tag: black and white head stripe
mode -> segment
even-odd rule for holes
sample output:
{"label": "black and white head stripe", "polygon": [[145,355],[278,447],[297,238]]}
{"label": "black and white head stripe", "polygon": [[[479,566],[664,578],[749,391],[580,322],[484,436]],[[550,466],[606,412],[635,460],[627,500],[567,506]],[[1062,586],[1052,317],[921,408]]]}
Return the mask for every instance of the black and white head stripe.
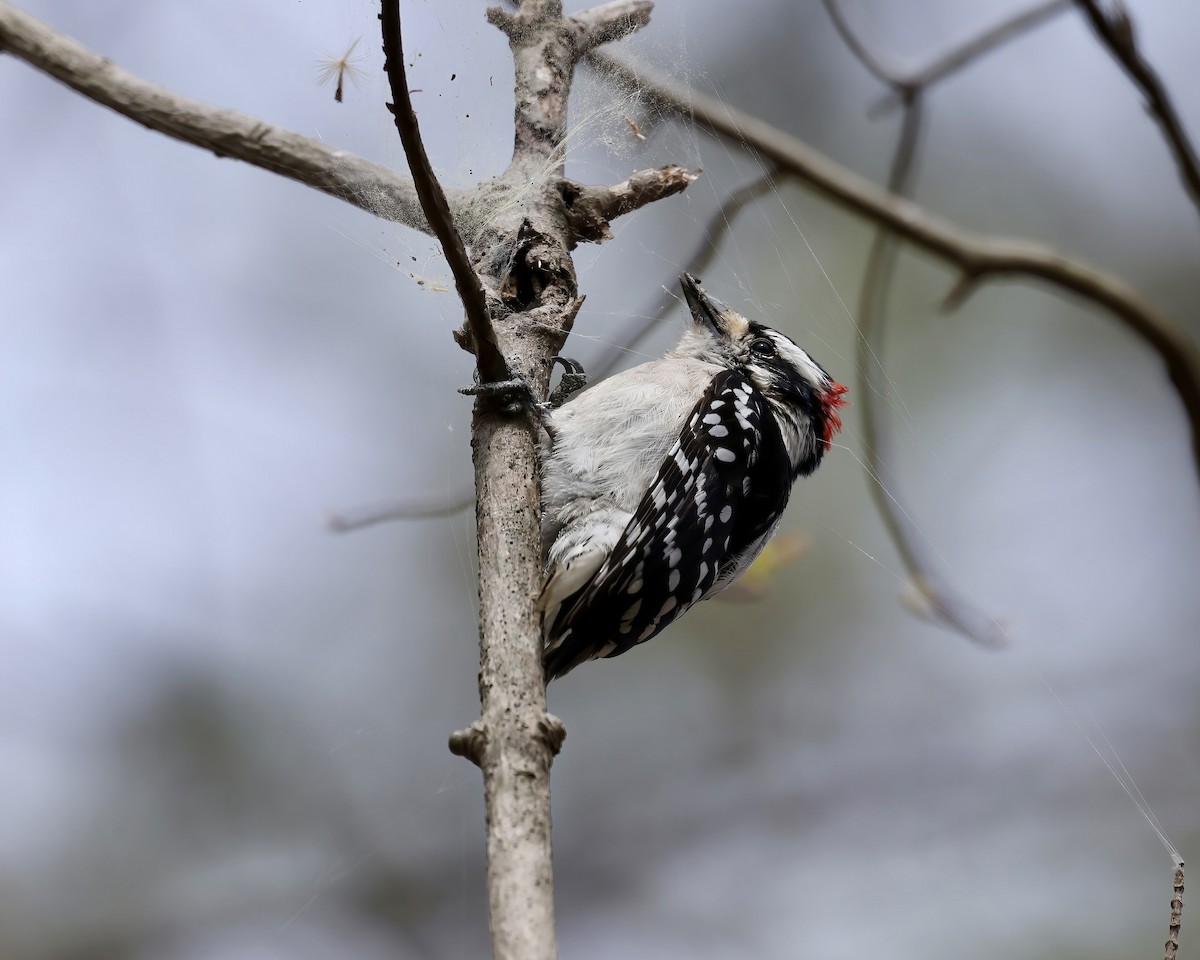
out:
{"label": "black and white head stripe", "polygon": [[[832,381],[824,369],[805,351],[782,332],[750,320],[748,336],[751,344],[752,367],[761,365],[790,377],[796,377],[812,386],[816,390],[824,390]],[[754,342],[761,338],[769,340],[775,351],[775,357],[762,357],[753,347]],[[767,389],[767,384],[756,384],[762,391]]]}
{"label": "black and white head stripe", "polygon": [[587,659],[617,655],[656,635],[685,611],[748,566],[774,528],[786,504],[794,472],[781,432],[760,389],[738,370],[717,373],[690,416],[614,548],[594,577],[574,595],[564,600],[546,634],[554,638],[544,654],[547,679],[560,676]]}
{"label": "black and white head stripe", "polygon": [[832,381],[824,369],[786,335],[751,320],[745,340],[745,354],[740,365],[754,385],[768,401],[780,427],[797,475],[808,475],[818,467],[834,432],[842,426],[835,409],[843,403],[840,398],[845,389]]}

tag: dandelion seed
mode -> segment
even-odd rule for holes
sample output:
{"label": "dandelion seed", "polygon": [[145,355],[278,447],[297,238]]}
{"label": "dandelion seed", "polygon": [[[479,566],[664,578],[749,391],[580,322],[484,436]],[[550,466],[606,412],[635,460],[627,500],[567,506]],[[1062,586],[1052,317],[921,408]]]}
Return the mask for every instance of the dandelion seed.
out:
{"label": "dandelion seed", "polygon": [[426,277],[413,273],[409,273],[410,278],[414,280],[418,287],[428,290],[435,293],[444,293],[449,292],[449,288],[445,283],[435,279]]}
{"label": "dandelion seed", "polygon": [[336,102],[343,103],[344,82],[347,77],[356,88],[359,84],[360,80],[366,76],[365,72],[359,65],[364,59],[363,55],[354,56],[354,51],[361,39],[359,36],[349,47],[342,56],[336,58],[328,55],[318,60],[318,75],[317,82],[322,86],[337,78],[334,96]]}

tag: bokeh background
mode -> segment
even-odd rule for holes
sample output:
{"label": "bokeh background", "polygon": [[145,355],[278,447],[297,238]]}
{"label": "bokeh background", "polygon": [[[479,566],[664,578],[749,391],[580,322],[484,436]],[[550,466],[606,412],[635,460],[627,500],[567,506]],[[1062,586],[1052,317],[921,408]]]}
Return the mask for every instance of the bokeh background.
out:
{"label": "bokeh background", "polygon": [[[329,513],[398,497],[456,500],[469,493],[469,359],[449,337],[462,315],[432,241],[294,184],[150,133],[0,56],[0,952],[5,960],[468,957],[487,955],[479,773],[446,750],[447,734],[477,716],[473,529],[469,512],[331,535]],[[988,654],[902,608],[903,570],[868,499],[855,414],[821,471],[798,489],[786,528],[809,547],[756,603],[710,603],[643,650],[578,670],[549,691],[570,735],[554,769],[555,869],[564,957],[1155,957],[1166,935],[1171,859],[1094,748],[1125,767],[1186,859],[1199,840],[1200,498],[1183,415],[1155,357],[1107,316],[1037,286],[993,284],[948,316],[936,307],[955,277],[911,252],[902,258],[883,367],[901,466],[892,480],[958,589],[1009,625],[1012,649]],[[917,198],[967,228],[1042,240],[1117,273],[1195,332],[1200,222],[1137,95],[1076,13],[1067,12],[932,93]],[[216,0],[203,4],[27,0],[24,7],[139,75],[195,97],[239,109],[397,167],[404,163],[384,103],[374,3]],[[659,0],[652,25],[620,51],[766,118],[873,179],[884,176],[898,117],[867,117],[882,90],[847,53],[818,2]],[[585,307],[567,352],[587,363],[671,284],[721,199],[760,172],[760,164],[585,72],[579,80],[568,174],[612,183],[638,168],[676,161],[705,172],[689,192],[617,223],[615,240],[577,255]],[[738,220],[704,283],[718,296],[787,330],[853,389],[853,307],[871,229],[797,187],[781,187]],[[448,184],[464,185],[503,169],[511,146],[511,62],[475,0],[405,0],[406,47],[425,139]],[[880,39],[917,63],[1023,6],[1010,0],[863,0]],[[1199,8],[1166,0],[1134,0],[1137,31],[1193,134],[1200,133]],[[339,55],[358,37],[364,75],[339,104],[315,81],[318,57]],[[677,331],[677,315],[630,360],[662,351]],[[1183,957],[1197,958],[1200,917],[1185,915]]]}

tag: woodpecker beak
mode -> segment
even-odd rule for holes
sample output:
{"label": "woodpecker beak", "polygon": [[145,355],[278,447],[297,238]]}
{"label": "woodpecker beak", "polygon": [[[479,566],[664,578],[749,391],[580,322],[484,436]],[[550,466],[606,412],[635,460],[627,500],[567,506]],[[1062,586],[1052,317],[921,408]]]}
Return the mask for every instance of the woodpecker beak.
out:
{"label": "woodpecker beak", "polygon": [[728,337],[728,324],[723,316],[727,313],[733,313],[726,305],[706,294],[697,278],[690,274],[685,274],[680,278],[684,297],[696,324],[706,327],[716,337]]}

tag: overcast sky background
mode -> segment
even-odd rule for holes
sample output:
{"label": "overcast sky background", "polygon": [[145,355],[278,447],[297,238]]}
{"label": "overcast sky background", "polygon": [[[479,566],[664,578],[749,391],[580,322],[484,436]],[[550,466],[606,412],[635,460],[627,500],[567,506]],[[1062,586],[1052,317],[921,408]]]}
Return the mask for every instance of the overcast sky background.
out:
{"label": "overcast sky background", "polygon": [[[331,536],[328,513],[399,496],[458,496],[469,487],[469,359],[449,338],[462,315],[432,241],[282,179],[171,141],[90,103],[13,59],[0,56],[0,652],[0,952],[6,957],[471,957],[486,951],[479,775],[444,749],[447,734],[477,716],[473,528],[468,514]],[[955,585],[1011,627],[1014,648],[991,655],[909,615],[898,602],[903,570],[867,498],[855,416],[820,472],[799,487],[786,526],[811,547],[757,604],[711,604],[641,651],[581,669],[549,691],[570,735],[554,770],[558,904],[564,957],[900,957],[1153,955],[1166,934],[1171,861],[1083,735],[1112,744],[1186,859],[1199,834],[1200,500],[1184,417],[1155,357],[1108,318],[1037,288],[996,284],[947,317],[935,308],[955,277],[921,256],[905,255],[884,365],[903,463],[895,481]],[[933,92],[917,197],[961,226],[1048,242],[1125,278],[1195,333],[1200,222],[1136,93],[1072,12]],[[386,110],[374,3],[277,0],[98,4],[60,0],[23,6],[139,76],[393,165],[404,163]],[[778,124],[867,176],[883,177],[897,119],[866,117],[881,90],[841,46],[819,3],[664,1],[625,52]],[[759,165],[584,73],[573,106],[569,176],[612,183],[638,168],[678,162],[705,172],[687,193],[619,222],[614,241],[577,252],[586,304],[567,352],[586,362],[678,275],[711,211]],[[796,187],[782,187],[739,220],[704,283],[721,298],[786,330],[853,390],[853,311],[869,230]],[[479,3],[404,2],[405,40],[423,133],[447,184],[464,186],[503,169],[511,148],[511,58]],[[917,62],[1023,6],[1014,2],[864,2],[881,38]],[[1194,135],[1200,128],[1194,5],[1131,2],[1139,36]],[[366,77],[338,103],[315,80],[318,60],[359,38]],[[642,351],[659,353],[678,330],[674,320]],[[1200,957],[1185,920],[1183,958]],[[650,136],[635,142],[626,115]]]}

